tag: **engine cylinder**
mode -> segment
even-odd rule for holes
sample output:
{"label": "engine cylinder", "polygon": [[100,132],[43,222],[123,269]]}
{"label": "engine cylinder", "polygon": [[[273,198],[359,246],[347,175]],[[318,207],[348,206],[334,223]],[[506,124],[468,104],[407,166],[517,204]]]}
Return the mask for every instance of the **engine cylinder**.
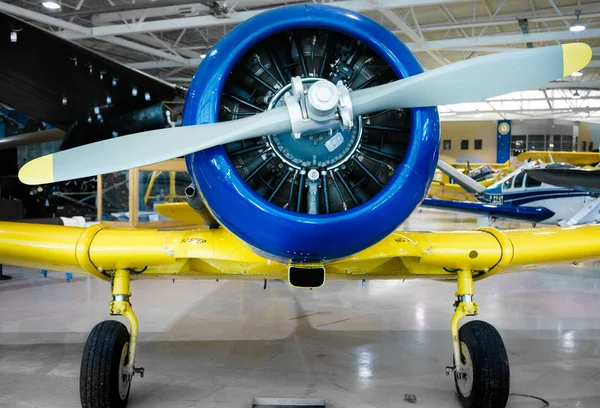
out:
{"label": "engine cylinder", "polygon": [[[375,112],[355,119],[353,127],[346,131],[336,130],[294,138],[292,134],[270,135],[217,147],[189,155],[186,159],[194,183],[217,220],[260,253],[271,258],[296,262],[338,259],[369,247],[389,234],[408,217],[424,196],[435,170],[439,145],[439,119],[435,107]],[[318,5],[298,5],[279,8],[259,15],[236,27],[211,50],[199,68],[189,89],[184,111],[184,125],[239,119],[282,105],[284,96],[291,88],[291,76],[300,76],[311,97],[323,100],[325,109],[331,92],[327,87],[310,92],[310,87],[320,77],[335,84],[342,83],[351,90],[377,85],[423,72],[421,68],[407,48],[390,32],[368,18],[340,8]]]}

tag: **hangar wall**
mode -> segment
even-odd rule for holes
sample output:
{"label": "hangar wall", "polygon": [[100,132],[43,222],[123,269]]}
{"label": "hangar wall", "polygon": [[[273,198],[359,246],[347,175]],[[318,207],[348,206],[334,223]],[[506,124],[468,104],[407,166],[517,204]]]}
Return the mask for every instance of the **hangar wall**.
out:
{"label": "hangar wall", "polygon": [[[497,140],[496,121],[446,121],[441,123],[441,140],[440,153],[441,155],[453,158],[458,162],[466,162],[467,160],[473,163],[496,163]],[[475,149],[475,140],[481,140],[481,149]],[[468,148],[463,150],[461,145],[464,140],[468,140]],[[450,141],[450,149],[444,149],[445,140],[447,145],[447,141]]]}
{"label": "hangar wall", "polygon": [[600,124],[584,123],[580,123],[579,128],[579,140],[580,144],[585,141],[589,145],[590,142],[593,142],[594,146],[593,148],[597,150],[600,145]]}
{"label": "hangar wall", "polygon": [[[495,163],[497,151],[497,121],[442,121],[441,126],[441,137],[440,154],[448,159],[452,157],[456,162],[487,163]],[[512,120],[512,136],[518,138],[525,135],[572,135],[577,136],[577,132],[573,127],[574,122],[546,119],[548,120],[530,120],[522,121]],[[588,151],[591,142],[594,150],[598,149],[600,142],[600,125],[581,122],[579,125],[577,145],[577,151]],[[481,149],[476,149],[475,140],[481,140]],[[468,148],[463,149],[461,145],[466,139]],[[560,150],[558,143],[555,150]],[[451,149],[444,149],[448,147],[448,141]]]}

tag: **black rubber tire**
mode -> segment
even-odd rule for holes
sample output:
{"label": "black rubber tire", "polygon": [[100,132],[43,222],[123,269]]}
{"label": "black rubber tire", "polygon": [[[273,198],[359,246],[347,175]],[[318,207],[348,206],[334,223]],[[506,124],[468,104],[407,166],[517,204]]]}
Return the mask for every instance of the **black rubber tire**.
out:
{"label": "black rubber tire", "polygon": [[129,343],[129,334],[125,325],[117,321],[112,320],[99,323],[92,329],[85,345],[81,366],[80,377],[80,396],[82,408],[125,408],[128,401],[130,384],[128,385],[125,398],[121,397],[119,390],[119,369],[123,349]]}
{"label": "black rubber tire", "polygon": [[[467,397],[462,394],[455,376],[455,384],[459,400],[464,408],[505,408],[509,396],[510,378],[510,369],[506,349],[498,331],[491,325],[483,321],[471,321],[459,328],[459,340],[465,344],[471,357],[473,372],[472,390]],[[464,364],[464,355],[461,355]]]}

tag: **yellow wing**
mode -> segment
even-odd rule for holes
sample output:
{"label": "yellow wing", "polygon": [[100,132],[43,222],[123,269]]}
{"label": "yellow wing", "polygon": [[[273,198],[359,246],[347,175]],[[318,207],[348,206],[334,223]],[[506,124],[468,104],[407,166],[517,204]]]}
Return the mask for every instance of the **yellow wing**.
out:
{"label": "yellow wing", "polygon": [[170,219],[192,225],[204,225],[207,220],[204,218],[186,202],[181,202],[177,203],[170,203],[158,204],[155,208],[158,213],[163,216]]}
{"label": "yellow wing", "polygon": [[[288,266],[256,255],[231,233],[221,228],[208,230],[170,231],[107,228],[100,225],[84,228],[1,222],[0,227],[0,263],[52,270],[85,273],[108,280],[113,270],[129,268],[134,271],[133,278],[258,279],[286,279]],[[583,260],[600,258],[600,226],[594,226],[558,227],[529,230],[501,231],[491,228],[467,232],[395,232],[377,244],[352,256],[323,265],[328,279],[392,279],[423,278],[454,281],[458,269],[470,269],[478,280],[502,271],[514,271],[530,269],[540,264],[557,263],[575,263]]]}
{"label": "yellow wing", "polygon": [[532,160],[540,160],[547,163],[551,163],[553,161],[559,163],[568,163],[578,165],[592,165],[600,162],[600,154],[597,152],[574,152],[542,151],[538,152],[534,151],[528,151],[517,156],[517,159],[521,161]]}
{"label": "yellow wing", "polygon": [[[429,196],[444,200],[463,201],[477,201],[474,195],[465,190],[457,184],[453,184],[441,181],[433,180],[427,194]],[[493,178],[479,182],[482,186],[487,187],[504,177],[508,174],[505,169],[495,174]]]}
{"label": "yellow wing", "polygon": [[428,191],[428,196],[434,197],[440,199],[446,200],[461,201],[477,201],[472,193],[470,193],[465,190],[460,186],[456,184],[451,184],[433,180],[431,184]]}

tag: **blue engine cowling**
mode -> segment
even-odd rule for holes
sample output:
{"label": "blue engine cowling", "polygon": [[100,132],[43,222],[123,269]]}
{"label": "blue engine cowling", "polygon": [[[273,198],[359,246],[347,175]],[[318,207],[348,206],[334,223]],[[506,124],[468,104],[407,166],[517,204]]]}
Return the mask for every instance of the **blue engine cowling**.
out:
{"label": "blue engine cowling", "polygon": [[[367,201],[353,208],[332,214],[307,214],[291,211],[272,204],[255,192],[239,174],[222,146],[188,155],[186,161],[195,186],[217,220],[225,227],[248,244],[259,254],[282,261],[325,261],[345,257],[362,250],[376,243],[395,230],[411,213],[424,197],[435,171],[439,151],[439,118],[435,107],[410,109],[410,141],[401,162],[379,192]],[[218,122],[223,88],[236,63],[251,49],[274,34],[296,29],[330,30],[357,39],[378,54],[391,68],[397,77],[402,78],[421,73],[422,69],[410,51],[390,32],[370,19],[345,9],[320,5],[296,5],[276,9],[261,14],[240,25],[229,33],[209,52],[197,71],[189,89],[184,110],[183,125]]]}

